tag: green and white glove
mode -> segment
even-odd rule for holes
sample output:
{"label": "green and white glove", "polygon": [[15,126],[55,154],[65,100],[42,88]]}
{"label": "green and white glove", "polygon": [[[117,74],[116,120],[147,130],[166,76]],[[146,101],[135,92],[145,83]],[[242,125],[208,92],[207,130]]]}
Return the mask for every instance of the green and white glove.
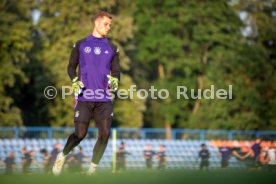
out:
{"label": "green and white glove", "polygon": [[78,78],[79,77],[75,77],[72,81],[72,88],[74,92],[75,97],[79,97],[77,96],[82,93],[82,88],[83,90],[84,86],[83,82],[79,81]]}
{"label": "green and white glove", "polygon": [[119,84],[119,80],[117,78],[110,76],[112,75],[107,75],[109,87],[112,91],[117,91]]}

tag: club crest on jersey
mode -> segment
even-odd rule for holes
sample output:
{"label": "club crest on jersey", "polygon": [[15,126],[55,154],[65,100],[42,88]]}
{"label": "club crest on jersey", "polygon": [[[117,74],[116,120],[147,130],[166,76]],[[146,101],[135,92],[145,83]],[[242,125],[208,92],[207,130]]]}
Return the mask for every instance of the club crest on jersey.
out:
{"label": "club crest on jersey", "polygon": [[91,48],[89,47],[85,47],[84,50],[85,53],[90,53],[91,52]]}
{"label": "club crest on jersey", "polygon": [[98,55],[101,53],[101,48],[99,47],[94,47],[94,52],[97,56]]}

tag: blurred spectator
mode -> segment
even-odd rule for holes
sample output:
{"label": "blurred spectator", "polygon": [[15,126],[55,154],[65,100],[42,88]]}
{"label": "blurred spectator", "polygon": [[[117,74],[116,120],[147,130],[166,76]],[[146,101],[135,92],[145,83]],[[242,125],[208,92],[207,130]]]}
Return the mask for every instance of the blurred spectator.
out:
{"label": "blurred spectator", "polygon": [[146,163],[146,165],[147,169],[151,169],[152,167],[153,161],[152,159],[155,154],[155,153],[152,149],[151,145],[149,144],[147,144],[145,149],[143,153]]}
{"label": "blurred spectator", "polygon": [[276,149],[274,143],[273,145],[273,141],[271,141],[269,149],[267,151],[267,157],[268,163],[267,168],[268,166],[268,170],[272,171],[276,171]]}
{"label": "blurred spectator", "polygon": [[31,172],[30,173],[30,168],[32,163],[35,163],[35,160],[33,159],[35,155],[35,154],[34,150],[30,150],[30,151],[25,153],[24,155],[24,159],[22,160],[24,160],[23,165],[23,173],[26,174],[30,174]]}
{"label": "blurred spectator", "polygon": [[22,159],[22,170],[24,174],[29,173],[29,167],[31,163],[31,157],[29,153],[25,147],[21,149]]}
{"label": "blurred spectator", "polygon": [[57,155],[59,152],[61,145],[60,143],[56,143],[54,146],[53,150],[51,151],[50,160],[50,167],[51,169],[56,159]]}
{"label": "blurred spectator", "polygon": [[74,148],[70,153],[70,155],[69,153],[66,159],[67,167],[69,172],[82,172],[82,166],[83,158],[85,157],[83,153],[83,150],[81,146],[79,146],[79,150],[78,153],[75,154],[74,152]]}
{"label": "blurred spectator", "polygon": [[13,174],[13,172],[15,168],[15,157],[14,152],[10,152],[8,157],[6,157],[5,161],[4,159],[5,167],[5,173],[8,174]]}
{"label": "blurred spectator", "polygon": [[246,146],[242,146],[240,150],[234,155],[238,156],[239,155],[248,168],[255,169],[260,169],[261,165],[260,161],[261,145],[260,147],[261,140],[260,138],[256,138],[254,143],[250,148]]}
{"label": "blurred spectator", "polygon": [[209,150],[207,149],[205,144],[201,144],[201,149],[198,154],[198,159],[202,160],[200,162],[200,170],[208,170],[209,165],[209,161],[210,155]]}
{"label": "blurred spectator", "polygon": [[156,153],[157,157],[157,158],[159,161],[158,169],[163,170],[165,169],[166,165],[166,159],[167,161],[165,150],[165,145],[161,144],[159,146],[159,151]]}
{"label": "blurred spectator", "polygon": [[226,145],[226,143],[225,141],[224,144],[222,147],[219,147],[219,151],[221,158],[221,168],[225,169],[226,168],[228,167],[230,158],[231,158],[232,150],[233,149]]}
{"label": "blurred spectator", "polygon": [[85,156],[83,153],[83,150],[81,146],[79,146],[79,152],[75,155],[76,163],[76,170],[81,172],[82,170],[82,166],[83,160]]}
{"label": "blurred spectator", "polygon": [[67,167],[68,171],[71,172],[76,172],[77,165],[77,161],[76,156],[74,153],[74,148],[68,155],[66,159]]}
{"label": "blurred spectator", "polygon": [[129,154],[130,154],[130,153],[126,151],[126,144],[123,142],[121,142],[120,146],[116,154],[116,169],[117,171],[126,170],[126,163],[127,163],[126,159],[126,155]]}
{"label": "blurred spectator", "polygon": [[47,150],[45,149],[41,149],[40,152],[43,156],[43,160],[44,172],[46,173],[50,173],[51,168],[50,161],[50,156]]}
{"label": "blurred spectator", "polygon": [[252,168],[254,163],[254,153],[252,149],[250,147],[246,146],[241,146],[243,147],[239,147],[233,148],[232,153],[232,155],[236,157],[239,161],[244,163],[247,168]]}
{"label": "blurred spectator", "polygon": [[269,148],[269,146],[264,146],[263,148],[262,146],[261,152],[259,157],[260,165],[261,163],[261,168],[265,170],[266,169],[267,169],[268,158],[267,157],[267,152]]}
{"label": "blurred spectator", "polygon": [[259,160],[260,158],[261,149],[261,145],[260,145],[262,140],[260,139],[262,138],[257,138],[256,137],[255,142],[252,146],[251,148],[254,153],[253,160],[252,159],[253,164],[252,162],[252,167],[256,168],[260,168],[261,165]]}

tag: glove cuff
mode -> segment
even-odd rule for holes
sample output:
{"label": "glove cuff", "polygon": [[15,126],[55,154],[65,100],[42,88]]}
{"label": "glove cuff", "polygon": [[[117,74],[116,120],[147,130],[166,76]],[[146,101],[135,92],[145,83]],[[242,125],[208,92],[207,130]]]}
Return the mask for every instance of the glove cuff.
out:
{"label": "glove cuff", "polygon": [[76,78],[73,78],[72,83],[73,81],[73,83],[78,81],[78,77],[74,77]]}

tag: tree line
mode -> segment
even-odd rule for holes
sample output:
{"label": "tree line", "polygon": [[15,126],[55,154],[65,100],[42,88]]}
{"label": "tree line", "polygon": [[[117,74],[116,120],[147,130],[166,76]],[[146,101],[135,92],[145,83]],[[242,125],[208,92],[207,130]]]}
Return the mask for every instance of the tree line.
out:
{"label": "tree line", "polygon": [[[168,89],[170,96],[166,99],[140,99],[134,91],[134,99],[115,99],[113,127],[133,127],[215,129],[225,129],[276,130],[276,77],[275,73],[276,63],[275,57],[276,27],[276,5],[275,0],[258,0],[254,1],[228,0],[138,0],[134,1],[116,0],[99,1],[95,0],[58,1],[50,0],[45,1],[29,0],[20,1],[11,0],[0,3],[0,34],[0,60],[1,64],[0,71],[0,126],[73,126],[73,118],[74,96],[68,97],[63,101],[60,92],[54,100],[45,99],[44,90],[46,86],[55,86],[59,92],[65,86],[71,85],[66,69],[72,45],[79,39],[83,38],[90,34],[92,29],[91,17],[100,10],[106,10],[114,15],[112,30],[109,35],[110,40],[120,48],[121,67],[122,73],[120,89],[129,89],[132,85],[136,85],[138,89],[148,89],[152,86],[158,89]],[[189,89],[208,89],[213,84],[216,88],[228,89],[229,84],[233,86],[233,98],[225,100],[191,99],[177,99],[176,86],[185,86]]]}

